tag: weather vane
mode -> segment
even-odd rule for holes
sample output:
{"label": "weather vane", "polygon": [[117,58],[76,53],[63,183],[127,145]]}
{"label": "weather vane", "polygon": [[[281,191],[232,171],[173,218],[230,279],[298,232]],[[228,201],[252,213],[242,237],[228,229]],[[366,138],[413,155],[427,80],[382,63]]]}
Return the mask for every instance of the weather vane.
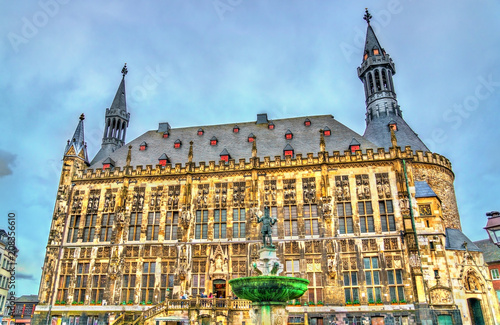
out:
{"label": "weather vane", "polygon": [[370,20],[372,17],[372,16],[369,12],[367,8],[365,8],[365,14],[363,18],[363,19],[367,21],[368,25],[370,25]]}
{"label": "weather vane", "polygon": [[128,70],[126,64],[127,63],[125,63],[123,68],[122,68],[121,72],[123,76],[124,78],[125,76],[128,72]]}

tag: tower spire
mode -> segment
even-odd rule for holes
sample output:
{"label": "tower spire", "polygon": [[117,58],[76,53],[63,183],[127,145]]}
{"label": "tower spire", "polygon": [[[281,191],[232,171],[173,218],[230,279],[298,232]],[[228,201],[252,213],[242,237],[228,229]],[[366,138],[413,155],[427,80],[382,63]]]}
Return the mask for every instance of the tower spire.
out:
{"label": "tower spire", "polygon": [[125,141],[126,131],[129,123],[130,115],[127,111],[125,83],[125,77],[128,72],[126,62],[121,70],[122,78],[110,108],[107,108],[105,114],[105,124],[103,138],[101,148],[90,164],[93,164],[102,160],[110,155],[114,151],[124,145]]}
{"label": "tower spire", "polygon": [[[372,16],[366,8],[363,19],[367,22],[367,28],[365,44],[362,63],[357,69],[358,75],[364,86],[366,109],[366,128],[364,137],[376,144],[387,149],[394,144],[394,138],[397,138],[399,145],[403,147],[409,145],[414,150],[428,151],[428,149],[413,130],[404,121],[400,107],[398,103],[392,76],[396,73],[395,65],[389,55],[381,45],[370,23]],[[392,128],[396,132],[395,136],[391,137],[391,132]]]}
{"label": "tower spire", "polygon": [[83,112],[79,118],[79,122],[76,128],[73,136],[71,140],[68,140],[66,147],[64,151],[64,157],[78,157],[84,161],[88,166],[89,162],[88,161],[87,148],[84,137],[84,122],[85,117]]}

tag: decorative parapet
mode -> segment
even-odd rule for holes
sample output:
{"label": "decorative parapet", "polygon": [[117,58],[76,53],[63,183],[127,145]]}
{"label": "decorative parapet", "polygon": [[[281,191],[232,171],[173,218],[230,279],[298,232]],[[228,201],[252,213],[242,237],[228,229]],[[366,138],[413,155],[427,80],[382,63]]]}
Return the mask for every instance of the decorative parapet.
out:
{"label": "decorative parapet", "polygon": [[222,160],[217,163],[215,161],[203,162],[196,164],[187,162],[184,164],[178,163],[173,166],[169,162],[165,166],[159,165],[152,165],[128,167],[108,169],[96,168],[95,170],[87,169],[85,173],[81,175],[76,175],[75,179],[89,180],[94,179],[131,177],[136,176],[151,176],[207,173],[214,172],[239,171],[247,171],[253,169],[278,168],[330,164],[360,163],[367,162],[387,161],[397,159],[408,159],[414,162],[438,165],[448,169],[451,171],[452,167],[450,162],[447,158],[436,153],[417,151],[414,153],[409,145],[403,150],[399,147],[392,147],[387,151],[383,148],[378,148],[376,152],[371,149],[366,149],[366,151],[358,150],[353,155],[348,149],[342,154],[338,151],[333,151],[331,155],[327,152],[319,152],[315,157],[313,153],[307,153],[305,158],[301,154],[297,154],[295,158],[288,156],[284,159],[280,156],[271,157],[265,156],[262,161],[259,157],[246,159],[240,159],[237,163],[233,158],[226,162]]}

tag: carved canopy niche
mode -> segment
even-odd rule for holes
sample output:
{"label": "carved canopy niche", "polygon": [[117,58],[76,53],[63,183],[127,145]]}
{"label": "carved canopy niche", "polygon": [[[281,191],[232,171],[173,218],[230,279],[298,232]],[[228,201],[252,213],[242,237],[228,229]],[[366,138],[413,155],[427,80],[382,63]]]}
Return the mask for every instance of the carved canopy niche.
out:
{"label": "carved canopy niche", "polygon": [[435,287],[430,289],[430,292],[431,304],[436,305],[449,305],[453,303],[453,301],[452,294],[450,289],[446,287]]}

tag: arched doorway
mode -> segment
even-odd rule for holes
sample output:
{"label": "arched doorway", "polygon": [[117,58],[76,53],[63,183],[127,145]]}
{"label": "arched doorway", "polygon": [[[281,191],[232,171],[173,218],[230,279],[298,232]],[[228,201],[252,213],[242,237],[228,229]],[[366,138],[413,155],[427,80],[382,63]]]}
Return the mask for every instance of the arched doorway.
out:
{"label": "arched doorway", "polygon": [[469,298],[468,300],[467,298],[468,304],[469,312],[471,319],[472,324],[475,325],[483,325],[484,323],[484,319],[481,306],[481,302],[479,299],[475,298]]}

